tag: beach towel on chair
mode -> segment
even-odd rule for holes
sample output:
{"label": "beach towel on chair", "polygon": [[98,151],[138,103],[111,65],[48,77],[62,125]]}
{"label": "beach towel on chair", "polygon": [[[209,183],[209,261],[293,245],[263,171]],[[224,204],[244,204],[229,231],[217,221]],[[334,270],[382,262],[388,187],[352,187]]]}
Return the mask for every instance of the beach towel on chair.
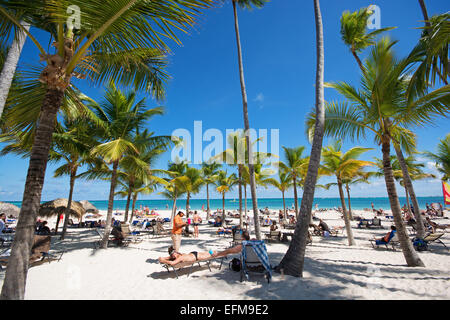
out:
{"label": "beach towel on chair", "polygon": [[254,251],[262,264],[267,271],[269,275],[270,279],[272,276],[272,269],[269,260],[265,243],[261,240],[252,240],[248,241],[243,241],[242,243],[242,247],[243,267],[245,271],[245,262],[247,259],[247,254],[245,248],[247,245],[251,245]]}

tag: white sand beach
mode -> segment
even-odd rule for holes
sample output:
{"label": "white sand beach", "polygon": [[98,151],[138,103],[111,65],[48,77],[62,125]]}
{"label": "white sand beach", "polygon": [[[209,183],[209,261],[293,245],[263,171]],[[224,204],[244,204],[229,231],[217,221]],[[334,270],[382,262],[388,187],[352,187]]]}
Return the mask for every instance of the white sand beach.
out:
{"label": "white sand beach", "polygon": [[[307,246],[304,277],[298,278],[274,273],[271,283],[267,283],[262,275],[250,275],[250,281],[240,282],[240,274],[229,269],[228,264],[234,256],[229,256],[219,271],[219,263],[214,261],[210,272],[205,263],[193,268],[189,277],[187,269],[180,271],[178,280],[173,270],[169,273],[158,262],[158,257],[167,255],[167,249],[171,244],[170,237],[151,238],[147,237],[140,243],[122,247],[111,247],[107,249],[94,249],[94,242],[100,239],[95,229],[70,228],[67,238],[62,242],[52,236],[52,251],[67,250],[60,261],[45,262],[29,269],[25,297],[27,299],[148,299],[152,300],[189,299],[199,300],[218,299],[361,299],[450,299],[450,253],[441,243],[430,244],[431,251],[418,253],[425,264],[426,268],[407,268],[401,250],[373,249],[368,239],[386,234],[392,222],[382,219],[383,230],[358,229],[356,220],[352,222],[353,231],[357,246],[348,247],[346,236],[341,234],[337,237],[313,237],[313,243]],[[199,239],[182,237],[181,252],[219,250],[229,247],[231,237],[216,236],[216,229],[205,222],[206,213],[202,212],[203,223],[200,227]],[[276,266],[284,255],[289,243],[266,243],[271,265]],[[316,216],[322,218],[331,226],[345,226],[337,211],[317,212]],[[448,231],[441,239],[450,248],[450,235]],[[374,217],[371,212],[358,211],[354,213],[369,218]],[[444,219],[435,219],[439,223],[448,223],[450,214],[447,210]],[[169,211],[158,211],[161,217],[171,216]],[[0,274],[2,286],[4,270]],[[262,232],[269,231],[266,226]],[[233,223],[239,223],[237,218]]]}

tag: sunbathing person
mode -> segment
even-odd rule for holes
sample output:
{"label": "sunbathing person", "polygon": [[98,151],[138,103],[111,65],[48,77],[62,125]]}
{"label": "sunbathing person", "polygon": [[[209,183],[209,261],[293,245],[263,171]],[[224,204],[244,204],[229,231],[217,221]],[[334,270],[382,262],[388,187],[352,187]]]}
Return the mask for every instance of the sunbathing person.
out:
{"label": "sunbathing person", "polygon": [[318,226],[321,230],[322,232],[325,231],[329,232],[330,233],[331,231],[328,225],[321,219],[318,221],[320,221]]}
{"label": "sunbathing person", "polygon": [[394,237],[396,232],[396,228],[395,226],[391,226],[391,231],[387,233],[384,237],[380,238],[374,238],[375,241],[377,245],[381,244],[385,244],[389,243],[390,240]]}
{"label": "sunbathing person", "polygon": [[183,262],[191,262],[202,261],[207,260],[213,257],[214,254],[217,254],[217,251],[210,250],[207,252],[201,252],[193,251],[187,254],[183,254],[178,252],[176,252],[172,245],[168,250],[169,252],[169,256],[167,257],[159,257],[158,260],[161,263],[172,265],[172,266]]}
{"label": "sunbathing person", "polygon": [[[241,253],[242,249],[242,244],[237,244],[236,246],[229,248],[220,252],[214,252],[212,255],[213,258],[217,258],[224,257],[230,254],[237,254]],[[242,236],[243,240],[248,241],[250,240],[250,236],[248,231],[246,230],[245,229],[242,233]]]}
{"label": "sunbathing person", "polygon": [[431,227],[432,228],[432,232],[435,233],[436,231],[436,229],[441,229],[446,230],[444,229],[450,228],[450,225],[448,224],[438,224],[430,219],[429,217],[426,217],[426,220]]}

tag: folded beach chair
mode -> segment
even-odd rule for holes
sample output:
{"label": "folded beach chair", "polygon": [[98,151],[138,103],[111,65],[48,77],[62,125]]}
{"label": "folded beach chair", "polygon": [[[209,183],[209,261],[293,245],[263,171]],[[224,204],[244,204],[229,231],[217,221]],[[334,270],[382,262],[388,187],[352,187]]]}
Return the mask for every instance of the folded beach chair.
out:
{"label": "folded beach chair", "polygon": [[152,227],[153,233],[152,231],[153,237],[162,237],[169,236],[171,235],[171,231],[164,228],[161,222],[157,221],[156,223],[152,225]]}
{"label": "folded beach chair", "polygon": [[380,240],[369,239],[370,243],[371,243],[373,248],[377,248],[381,245],[383,245],[387,248],[385,249],[389,249],[389,246],[391,246],[394,252],[395,250],[395,248],[399,246],[399,242],[398,237],[396,232],[391,232],[390,237],[389,235],[388,241]]}
{"label": "folded beach chair", "polygon": [[423,240],[428,244],[435,242],[435,241],[441,244],[448,250],[450,249],[439,239],[445,234],[443,233],[432,233],[427,235],[426,235]]}
{"label": "folded beach chair", "polygon": [[261,240],[252,240],[248,241],[242,241],[241,262],[241,268],[240,281],[249,280],[249,273],[255,273],[264,274],[269,284],[272,276],[272,268],[270,264],[265,243]]}

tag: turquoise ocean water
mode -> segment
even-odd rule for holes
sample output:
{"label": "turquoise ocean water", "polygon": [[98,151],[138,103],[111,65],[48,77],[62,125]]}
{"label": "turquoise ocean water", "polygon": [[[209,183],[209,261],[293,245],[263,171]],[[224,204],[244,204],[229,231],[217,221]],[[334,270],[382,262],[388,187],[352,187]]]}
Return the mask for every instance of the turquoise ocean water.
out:
{"label": "turquoise ocean water", "polygon": [[[374,203],[375,208],[390,209],[388,198],[351,198],[352,209],[359,210],[357,209],[371,208],[371,202]],[[147,206],[152,209],[166,209],[166,206],[171,209],[172,207],[172,200],[137,200],[136,208]],[[260,198],[258,201],[258,206],[261,210],[267,207],[271,209],[283,209],[283,203],[281,198]],[[332,208],[341,206],[339,198],[315,198],[314,205],[318,204],[319,208]],[[418,197],[419,205],[421,208],[425,208],[426,203],[443,202],[443,197],[438,196],[432,197]],[[190,199],[190,206],[192,210],[197,210],[202,209],[202,205],[206,208],[206,199]],[[239,208],[239,203],[237,198],[235,199],[225,199],[225,208],[231,210]],[[108,200],[88,200],[100,210],[107,210]],[[126,200],[114,200],[114,210],[124,210],[126,205]],[[222,207],[222,199],[210,199],[210,206],[212,210]],[[176,206],[182,210],[186,207],[186,199],[179,199]],[[286,198],[286,208],[294,207],[294,198]],[[253,205],[251,199],[247,199],[247,204],[249,211]],[[400,197],[399,199],[402,206],[406,203],[405,197]],[[21,201],[9,201],[20,207]],[[299,206],[301,200],[299,198]]]}

